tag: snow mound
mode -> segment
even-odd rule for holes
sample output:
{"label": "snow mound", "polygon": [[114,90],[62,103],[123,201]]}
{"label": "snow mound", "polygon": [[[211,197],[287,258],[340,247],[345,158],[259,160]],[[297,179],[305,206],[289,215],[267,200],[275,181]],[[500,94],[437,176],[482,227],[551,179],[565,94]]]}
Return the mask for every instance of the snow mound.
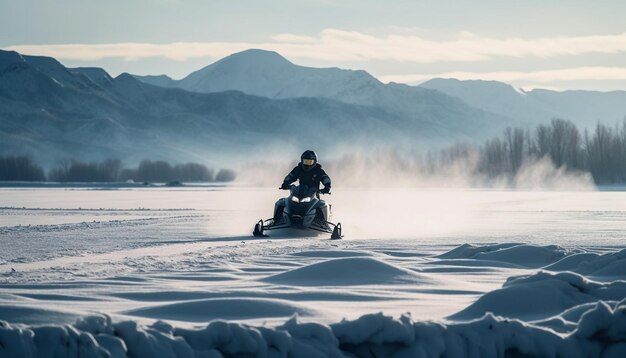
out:
{"label": "snow mound", "polygon": [[264,281],[272,283],[307,286],[312,285],[330,286],[341,285],[352,285],[385,284],[406,282],[419,283],[428,283],[433,281],[428,277],[403,268],[398,267],[377,259],[369,257],[350,257],[323,261],[264,278]]}
{"label": "snow mound", "polygon": [[12,321],[17,321],[29,324],[37,324],[45,322],[49,322],[70,323],[76,320],[80,315],[73,312],[68,312],[60,310],[55,310],[44,308],[39,308],[7,304],[0,304],[0,316],[3,320]]}
{"label": "snow mound", "polygon": [[53,325],[32,327],[0,321],[0,357],[36,357],[59,356],[68,357],[217,357],[343,357],[347,356],[368,357],[498,357],[514,356],[551,357],[623,357],[626,352],[626,300],[614,305],[601,301],[587,308],[571,331],[559,334],[552,330],[515,320],[507,319],[488,314],[474,321],[459,323],[415,322],[407,314],[397,319],[381,314],[369,314],[354,320],[327,325],[312,322],[304,323],[293,317],[279,327],[256,327],[222,321],[213,321],[204,327],[190,329],[178,328],[160,321],[146,327],[133,321],[113,323],[108,316],[98,315],[80,319],[73,325]]}
{"label": "snow mound", "polygon": [[291,254],[295,256],[310,257],[334,258],[345,257],[354,257],[367,256],[371,256],[371,254],[366,252],[349,250],[313,250],[309,251],[304,251]]}
{"label": "snow mound", "polygon": [[543,269],[556,272],[563,271],[575,271],[576,268],[583,263],[591,261],[601,256],[595,253],[587,252],[582,252],[567,256],[556,262],[546,266]]}
{"label": "snow mound", "polygon": [[572,271],[588,276],[600,278],[611,278],[626,279],[626,248],[620,251],[608,253],[603,255],[599,255],[592,253],[582,253],[575,255],[568,256],[557,262],[544,268],[544,269],[554,271],[561,271],[565,270]]}
{"label": "snow mound", "polygon": [[528,268],[539,268],[557,261],[570,253],[557,245],[542,246],[514,243],[506,243],[497,245],[477,246],[469,244],[462,245],[448,252],[438,256],[438,258],[447,259],[469,259],[481,261],[491,261],[502,262]]}
{"label": "snow mound", "polygon": [[206,299],[187,301],[136,309],[125,312],[129,315],[149,318],[196,322],[207,322],[216,319],[249,319],[263,317],[287,317],[297,314],[303,316],[311,316],[317,313],[313,310],[286,300],[257,298],[211,298]]}
{"label": "snow mound", "polygon": [[541,271],[532,275],[512,277],[508,279],[502,288],[487,293],[465,309],[451,316],[452,319],[472,319],[480,317],[488,313],[511,318],[520,318],[526,320],[534,320],[543,319],[560,313],[575,306],[590,302],[595,302],[599,300],[618,301],[626,297],[626,281],[617,281],[609,283],[601,283],[589,280],[578,274],[570,272],[553,273]]}

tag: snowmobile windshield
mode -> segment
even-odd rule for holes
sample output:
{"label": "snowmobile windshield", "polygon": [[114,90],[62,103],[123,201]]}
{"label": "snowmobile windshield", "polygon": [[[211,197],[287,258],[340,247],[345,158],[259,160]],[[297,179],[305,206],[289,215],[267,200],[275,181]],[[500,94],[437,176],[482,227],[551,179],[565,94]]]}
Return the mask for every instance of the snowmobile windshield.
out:
{"label": "snowmobile windshield", "polygon": [[305,199],[303,198],[313,197],[317,191],[314,187],[309,187],[305,185],[300,185],[302,186],[292,186],[291,191],[291,195],[299,199]]}

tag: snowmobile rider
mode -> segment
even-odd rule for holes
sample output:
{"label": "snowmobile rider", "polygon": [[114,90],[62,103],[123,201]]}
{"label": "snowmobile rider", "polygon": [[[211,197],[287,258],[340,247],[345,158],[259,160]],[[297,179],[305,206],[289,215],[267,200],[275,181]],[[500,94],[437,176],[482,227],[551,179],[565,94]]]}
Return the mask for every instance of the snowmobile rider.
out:
{"label": "snowmobile rider", "polygon": [[[289,189],[291,184],[297,180],[299,180],[299,184],[316,188],[321,194],[330,194],[331,184],[331,179],[322,168],[322,167],[317,161],[317,157],[315,152],[311,150],[306,150],[301,156],[301,161],[285,178],[280,188],[281,189]],[[324,184],[324,188],[319,189],[320,183]]]}

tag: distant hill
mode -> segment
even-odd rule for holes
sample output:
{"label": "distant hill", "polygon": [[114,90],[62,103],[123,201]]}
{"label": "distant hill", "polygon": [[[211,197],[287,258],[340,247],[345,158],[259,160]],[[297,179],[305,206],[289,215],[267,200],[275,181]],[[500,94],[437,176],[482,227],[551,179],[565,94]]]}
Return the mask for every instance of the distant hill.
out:
{"label": "distant hill", "polygon": [[546,122],[553,118],[561,118],[570,120],[582,127],[592,128],[599,121],[606,124],[611,124],[622,121],[626,116],[626,91],[601,92],[593,91],[565,91],[561,92],[541,89],[537,89],[526,92],[516,89],[505,83],[493,81],[444,79],[437,78],[423,83],[418,87],[437,90],[457,98],[470,105],[477,108],[511,118],[518,119],[522,122],[532,126]]}
{"label": "distant hill", "polygon": [[145,76],[133,75],[134,77],[143,82],[157,86],[166,87],[170,88],[177,87],[177,81],[172,79],[166,75],[149,75]]}

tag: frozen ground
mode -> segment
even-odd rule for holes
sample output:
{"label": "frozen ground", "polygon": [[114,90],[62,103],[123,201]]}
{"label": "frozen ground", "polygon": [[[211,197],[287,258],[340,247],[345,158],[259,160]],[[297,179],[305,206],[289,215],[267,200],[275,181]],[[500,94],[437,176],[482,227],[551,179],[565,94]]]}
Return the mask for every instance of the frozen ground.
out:
{"label": "frozen ground", "polygon": [[278,233],[264,240],[249,237],[255,220],[269,217],[274,202],[283,192],[264,188],[108,188],[101,190],[86,188],[0,188],[0,356],[98,354],[145,356],[293,355],[298,356],[472,356],[626,356],[626,192],[521,192],[462,190],[337,190],[330,198],[335,220],[342,221],[346,237],[341,242],[297,232]]}

